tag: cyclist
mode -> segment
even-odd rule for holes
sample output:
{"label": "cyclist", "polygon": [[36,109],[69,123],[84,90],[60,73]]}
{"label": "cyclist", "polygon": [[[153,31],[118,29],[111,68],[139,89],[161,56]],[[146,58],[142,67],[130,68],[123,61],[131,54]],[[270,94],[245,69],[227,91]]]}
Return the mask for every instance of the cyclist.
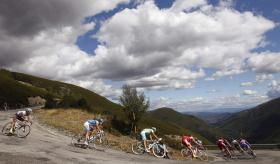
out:
{"label": "cyclist", "polygon": [[241,148],[239,143],[238,140],[234,139],[233,138],[231,143],[235,149],[239,151],[241,154],[243,152],[242,148]]}
{"label": "cyclist", "polygon": [[225,152],[227,148],[227,144],[228,144],[227,140],[222,137],[220,137],[217,142],[218,147],[220,148],[221,152]]}
{"label": "cyclist", "polygon": [[18,111],[14,116],[13,119],[12,128],[10,129],[10,133],[14,133],[15,129],[15,124],[17,120],[22,121],[27,121],[31,123],[32,123],[30,115],[31,115],[32,111],[32,109],[30,108],[26,108],[26,109],[22,111]]}
{"label": "cyclist", "polygon": [[199,145],[199,144],[193,136],[189,135],[183,135],[182,138],[181,143],[182,141],[182,144],[188,148],[192,153],[192,158],[196,158],[197,157],[195,152],[194,151],[191,143],[195,143],[195,144]]}
{"label": "cyclist", "polygon": [[144,143],[144,145],[146,152],[150,152],[150,151],[147,147],[147,138],[151,140],[152,140],[152,136],[157,139],[159,138],[155,135],[156,129],[157,128],[153,127],[151,128],[147,128],[142,130],[140,134],[141,136],[141,138]]}
{"label": "cyclist", "polygon": [[240,145],[243,150],[246,150],[250,148],[251,146],[247,141],[246,139],[242,138],[240,140]]}
{"label": "cyclist", "polygon": [[84,143],[86,145],[88,145],[88,142],[92,134],[94,129],[98,132],[100,132],[102,130],[100,126],[101,125],[103,124],[103,119],[93,119],[91,120],[87,120],[84,124],[85,131],[84,135],[86,139]]}

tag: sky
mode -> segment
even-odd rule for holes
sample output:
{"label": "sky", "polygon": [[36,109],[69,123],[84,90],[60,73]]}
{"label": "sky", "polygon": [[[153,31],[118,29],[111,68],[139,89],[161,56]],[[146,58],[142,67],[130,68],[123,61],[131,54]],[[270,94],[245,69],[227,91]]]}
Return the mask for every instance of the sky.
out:
{"label": "sky", "polygon": [[280,96],[280,1],[275,0],[134,0],[31,0],[2,0],[0,4],[0,67],[10,70],[74,84],[91,90],[115,102],[121,94],[123,85],[127,84],[137,88],[139,92],[144,92],[151,104],[151,109],[162,107],[169,107],[181,112],[190,111],[212,111],[216,109],[223,109],[228,112],[238,109],[244,109],[252,107]]}

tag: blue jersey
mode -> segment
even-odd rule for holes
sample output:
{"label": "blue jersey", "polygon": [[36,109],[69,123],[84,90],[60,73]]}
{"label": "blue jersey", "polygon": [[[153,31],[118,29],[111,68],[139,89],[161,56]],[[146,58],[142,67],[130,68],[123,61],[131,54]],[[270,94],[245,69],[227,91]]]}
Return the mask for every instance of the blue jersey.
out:
{"label": "blue jersey", "polygon": [[99,124],[100,123],[96,120],[89,120],[86,122],[88,122],[90,126],[95,126]]}

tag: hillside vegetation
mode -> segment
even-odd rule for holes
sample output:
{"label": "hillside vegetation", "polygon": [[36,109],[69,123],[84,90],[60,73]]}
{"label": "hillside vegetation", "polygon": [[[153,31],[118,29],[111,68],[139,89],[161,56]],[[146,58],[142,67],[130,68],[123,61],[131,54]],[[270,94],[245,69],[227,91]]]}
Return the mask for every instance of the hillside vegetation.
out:
{"label": "hillside vegetation", "polygon": [[[115,115],[121,118],[125,117],[124,116],[120,105],[116,104],[97,94],[89,90],[73,85],[56,81],[54,81],[25,74],[13,72],[1,69],[0,72],[0,105],[7,101],[10,107],[14,107],[19,103],[27,106],[28,104],[27,97],[40,96],[48,100],[53,99],[60,99],[64,102],[63,100],[69,100],[65,103],[71,103],[71,101],[76,101],[84,99],[86,102],[88,110],[93,112],[107,114]],[[68,106],[71,107],[71,104]],[[64,106],[67,104],[63,104]]]}
{"label": "hillside vegetation", "polygon": [[257,143],[279,143],[280,141],[280,98],[275,99],[260,105],[254,108],[237,113],[232,116],[223,122],[223,124],[219,127],[229,136],[236,138],[242,136],[248,138],[250,142]]}
{"label": "hillside vegetation", "polygon": [[176,125],[197,133],[198,133],[205,138],[206,138],[212,142],[215,143],[217,137],[221,136],[221,132],[219,130],[212,127],[202,120],[194,116],[180,113],[172,109],[168,108],[162,108],[149,112],[149,115],[154,118],[158,119],[167,123],[174,124]]}
{"label": "hillside vegetation", "polygon": [[[86,108],[83,109],[91,113],[106,115],[111,117],[109,124],[111,132],[127,135],[129,134],[130,128],[127,124],[127,119],[121,106],[112,102],[101,96],[89,90],[73,85],[69,84],[37,77],[5,70],[0,70],[0,104],[6,102],[12,107],[19,103],[28,106],[27,97],[40,96],[44,98],[48,101],[52,101],[54,99],[59,99],[61,100],[59,108],[69,109],[73,108],[71,103],[80,100],[85,100]],[[214,142],[213,135],[208,135],[208,126],[202,121],[194,117],[188,116],[183,117],[177,113],[173,115],[163,110],[157,110],[155,111],[146,113],[138,125],[138,129],[141,129],[154,126],[158,128],[157,133],[164,138],[174,147],[179,147],[181,143],[174,143],[173,137],[166,137],[169,136],[180,136],[187,133],[192,134],[207,143]],[[63,121],[59,118],[54,126],[59,125]],[[162,118],[171,116],[171,119],[167,121]],[[187,119],[181,123],[176,122],[176,120]],[[206,131],[203,136],[199,134],[206,129]],[[51,115],[58,114],[60,112],[55,112]],[[54,124],[49,121],[46,122],[49,124]],[[82,117],[80,121],[85,121]],[[162,114],[156,114],[157,111]]]}

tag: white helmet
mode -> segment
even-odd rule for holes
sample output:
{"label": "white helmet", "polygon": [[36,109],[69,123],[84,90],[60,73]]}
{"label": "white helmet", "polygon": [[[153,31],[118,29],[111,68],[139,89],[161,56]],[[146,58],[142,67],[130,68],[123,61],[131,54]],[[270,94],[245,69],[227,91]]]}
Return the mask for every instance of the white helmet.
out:
{"label": "white helmet", "polygon": [[156,128],[154,127],[150,128],[155,131],[156,131]]}
{"label": "white helmet", "polygon": [[26,112],[31,113],[32,113],[32,109],[30,108],[26,108]]}
{"label": "white helmet", "polygon": [[104,120],[101,118],[97,120],[99,121],[98,122],[101,124],[103,124]]}

